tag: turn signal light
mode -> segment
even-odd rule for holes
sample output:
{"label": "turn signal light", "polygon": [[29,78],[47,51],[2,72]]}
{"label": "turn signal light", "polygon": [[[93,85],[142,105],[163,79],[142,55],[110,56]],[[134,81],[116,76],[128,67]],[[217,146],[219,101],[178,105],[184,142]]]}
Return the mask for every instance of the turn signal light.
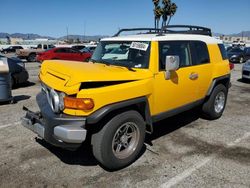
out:
{"label": "turn signal light", "polygon": [[69,97],[65,97],[64,100],[64,107],[67,108],[73,109],[86,110],[90,110],[94,108],[94,103],[93,99],[87,98],[77,98]]}

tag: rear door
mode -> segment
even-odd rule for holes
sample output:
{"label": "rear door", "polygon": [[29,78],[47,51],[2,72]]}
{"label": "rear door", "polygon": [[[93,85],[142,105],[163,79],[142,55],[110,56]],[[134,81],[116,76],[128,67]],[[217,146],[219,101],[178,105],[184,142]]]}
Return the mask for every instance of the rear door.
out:
{"label": "rear door", "polygon": [[190,41],[190,45],[192,61],[192,73],[190,76],[193,74],[198,76],[197,77],[195,80],[194,79],[197,89],[198,87],[198,93],[197,98],[200,99],[204,98],[205,97],[210,85],[212,81],[212,72],[213,68],[211,63],[210,62],[210,58],[207,45],[205,42],[199,41]]}

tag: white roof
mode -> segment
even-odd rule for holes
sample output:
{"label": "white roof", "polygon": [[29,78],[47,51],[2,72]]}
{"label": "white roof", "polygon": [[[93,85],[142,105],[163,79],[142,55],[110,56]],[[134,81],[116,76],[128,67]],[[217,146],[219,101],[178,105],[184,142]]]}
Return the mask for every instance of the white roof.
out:
{"label": "white roof", "polygon": [[208,44],[219,44],[223,43],[222,41],[213,37],[204,35],[190,34],[165,34],[162,36],[156,36],[159,34],[140,34],[136,35],[129,35],[113,37],[109,38],[105,38],[100,41],[178,41],[183,40],[202,41]]}

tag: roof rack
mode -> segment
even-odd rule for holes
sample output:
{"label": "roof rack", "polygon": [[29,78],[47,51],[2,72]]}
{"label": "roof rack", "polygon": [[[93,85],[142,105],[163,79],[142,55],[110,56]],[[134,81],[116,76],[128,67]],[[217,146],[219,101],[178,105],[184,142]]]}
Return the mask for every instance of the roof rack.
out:
{"label": "roof rack", "polygon": [[[139,28],[123,29],[119,30],[114,36],[119,36],[121,33],[131,31],[146,31],[146,33],[137,33],[140,34],[158,34],[158,36],[161,36],[167,33],[168,34],[195,34],[212,36],[212,34],[211,29],[204,27],[188,25],[170,25],[162,27],[162,29],[148,28]],[[177,29],[179,30],[174,30]]]}
{"label": "roof rack", "polygon": [[114,36],[114,37],[118,36],[122,33],[124,32],[135,31],[148,31],[145,33],[137,33],[140,34],[153,34],[158,33],[162,30],[161,29],[151,28],[129,28],[127,29],[120,29]]}

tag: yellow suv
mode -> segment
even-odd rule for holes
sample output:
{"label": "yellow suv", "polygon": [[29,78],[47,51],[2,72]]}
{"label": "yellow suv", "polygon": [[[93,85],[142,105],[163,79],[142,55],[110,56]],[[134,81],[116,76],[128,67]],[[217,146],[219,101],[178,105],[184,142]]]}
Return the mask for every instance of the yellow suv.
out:
{"label": "yellow suv", "polygon": [[[102,39],[96,49],[90,62],[83,63],[57,60],[45,61],[42,65],[39,76],[43,90],[37,96],[37,102],[41,111],[36,113],[30,111],[26,108],[26,116],[22,118],[22,124],[36,133],[47,142],[59,147],[70,149],[77,149],[89,137],[93,148],[93,154],[103,167],[112,170],[120,169],[132,163],[138,156],[143,145],[146,132],[153,133],[153,123],[198,106],[203,114],[209,120],[220,118],[225,108],[230,80],[230,69],[223,42],[211,37],[211,29],[195,26],[169,26],[160,30],[143,28],[122,30],[113,37]],[[124,31],[140,32],[133,35],[120,35]]]}

